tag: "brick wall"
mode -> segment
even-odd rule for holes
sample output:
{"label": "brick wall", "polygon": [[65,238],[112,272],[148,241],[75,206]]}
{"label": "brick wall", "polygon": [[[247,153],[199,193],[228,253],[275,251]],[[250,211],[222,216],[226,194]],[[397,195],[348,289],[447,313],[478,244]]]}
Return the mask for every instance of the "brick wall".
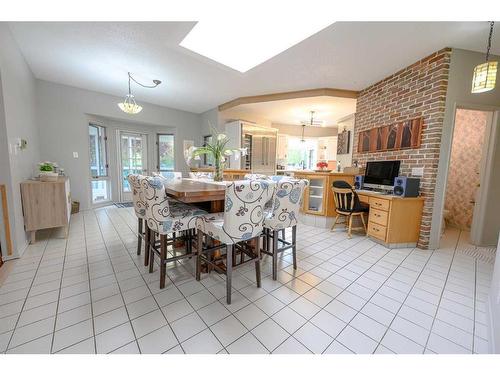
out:
{"label": "brick wall", "polygon": [[[358,160],[363,167],[367,161],[386,160],[401,160],[401,175],[410,175],[412,167],[424,167],[424,175],[421,181],[421,192],[425,199],[424,209],[418,247],[426,249],[429,243],[432,209],[444,115],[451,49],[447,48],[439,51],[413,64],[377,83],[361,91],[358,98],[356,111],[353,160]],[[363,153],[357,153],[357,148],[359,132],[376,127],[400,122],[417,117],[423,117],[422,143],[420,148],[396,151]]]}

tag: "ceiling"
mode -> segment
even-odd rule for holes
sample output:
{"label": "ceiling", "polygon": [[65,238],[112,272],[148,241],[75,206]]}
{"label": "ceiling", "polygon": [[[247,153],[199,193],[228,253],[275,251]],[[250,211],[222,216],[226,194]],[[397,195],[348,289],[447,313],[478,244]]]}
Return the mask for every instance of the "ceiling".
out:
{"label": "ceiling", "polygon": [[312,97],[282,100],[254,103],[239,105],[223,112],[225,117],[244,118],[246,117],[263,119],[270,123],[278,124],[301,125],[301,121],[309,121],[311,116],[310,111],[315,111],[314,118],[323,122],[322,126],[335,126],[339,120],[355,112],[356,108],[356,99],[334,97],[328,96],[321,96],[317,97]]}
{"label": "ceiling", "polygon": [[[484,52],[489,26],[486,22],[337,22],[245,73],[236,71],[183,48],[178,45],[196,22],[10,22],[10,27],[20,48],[35,76],[40,79],[123,97],[127,90],[127,70],[143,81],[158,79],[164,82],[157,88],[150,90],[132,86],[138,102],[146,102],[198,113],[211,109],[222,103],[243,96],[325,87],[353,90],[360,90],[380,80],[394,72],[444,47],[452,47]],[[492,53],[500,54],[500,31],[493,39]]]}

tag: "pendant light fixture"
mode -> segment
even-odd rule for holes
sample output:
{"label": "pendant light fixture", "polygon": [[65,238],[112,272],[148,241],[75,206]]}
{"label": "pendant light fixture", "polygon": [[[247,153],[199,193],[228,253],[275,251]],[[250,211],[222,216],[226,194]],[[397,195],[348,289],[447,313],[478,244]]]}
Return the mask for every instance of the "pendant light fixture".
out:
{"label": "pendant light fixture", "polygon": [[497,71],[498,63],[497,61],[489,61],[489,57],[493,32],[494,24],[491,20],[486,55],[486,62],[478,65],[474,69],[471,93],[480,93],[489,91],[495,88]]}
{"label": "pendant light fixture", "polygon": [[310,111],[310,120],[308,121],[301,121],[302,129],[302,133],[301,142],[305,142],[304,135],[304,133],[306,125],[315,126],[321,126],[323,123],[323,121],[319,120],[315,120],[314,117],[315,111]]}
{"label": "pendant light fixture", "polygon": [[122,103],[118,103],[118,107],[124,112],[130,114],[136,114],[142,111],[142,106],[136,103],[134,95],[131,92],[131,80],[140,86],[146,88],[156,88],[162,82],[158,80],[153,80],[153,85],[145,85],[139,82],[133,78],[130,72],[128,72],[128,93]]}

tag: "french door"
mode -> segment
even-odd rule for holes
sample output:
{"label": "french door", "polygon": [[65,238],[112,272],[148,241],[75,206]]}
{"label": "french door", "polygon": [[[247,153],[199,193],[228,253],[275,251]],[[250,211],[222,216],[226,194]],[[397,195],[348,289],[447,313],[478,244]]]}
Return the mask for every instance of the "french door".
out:
{"label": "french door", "polygon": [[141,174],[145,175],[148,173],[147,146],[147,135],[143,134],[119,130],[118,133],[119,172],[120,190],[120,201],[125,202],[132,200],[132,192],[127,179],[128,175],[133,174]]}

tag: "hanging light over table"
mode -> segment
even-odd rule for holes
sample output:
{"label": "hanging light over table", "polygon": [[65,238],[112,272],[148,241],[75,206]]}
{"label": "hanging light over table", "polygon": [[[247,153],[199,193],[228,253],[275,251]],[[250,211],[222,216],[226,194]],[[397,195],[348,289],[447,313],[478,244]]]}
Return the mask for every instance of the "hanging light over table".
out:
{"label": "hanging light over table", "polygon": [[486,55],[486,62],[478,65],[474,69],[472,84],[471,93],[480,93],[489,91],[495,88],[498,63],[498,61],[489,61],[489,57],[494,24],[493,20],[490,24],[490,30],[488,40],[487,50]]}
{"label": "hanging light over table", "polygon": [[136,103],[134,95],[132,95],[131,90],[131,80],[132,80],[139,85],[146,88],[155,88],[162,82],[158,80],[153,80],[153,85],[148,86],[143,84],[139,82],[133,78],[130,72],[128,72],[128,93],[122,103],[118,103],[119,108],[124,112],[130,114],[136,114],[142,111],[142,106]]}

